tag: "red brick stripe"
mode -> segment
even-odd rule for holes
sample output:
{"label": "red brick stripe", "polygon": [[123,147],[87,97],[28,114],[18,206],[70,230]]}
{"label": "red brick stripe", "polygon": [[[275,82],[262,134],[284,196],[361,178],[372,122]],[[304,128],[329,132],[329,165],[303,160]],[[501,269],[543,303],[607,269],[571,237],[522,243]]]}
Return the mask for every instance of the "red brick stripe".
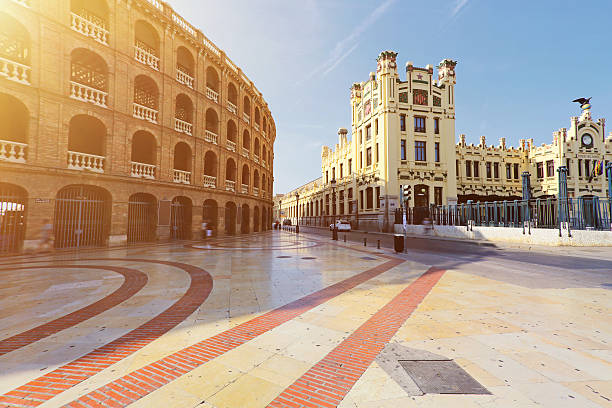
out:
{"label": "red brick stripe", "polygon": [[40,266],[18,267],[3,270],[12,270],[48,268],[56,268],[60,269],[70,268],[93,269],[102,269],[120,273],[124,278],[124,282],[118,289],[105,297],[87,306],[54,320],[0,341],[0,356],[1,356],[64,330],[91,318],[119,304],[128,299],[143,288],[148,279],[147,275],[138,270],[121,267],[93,265],[50,265],[48,266]]}
{"label": "red brick stripe", "polygon": [[292,302],[205,340],[195,344],[122,377],[115,381],[101,387],[66,405],[68,407],[96,406],[109,407],[123,407],[132,403],[205,363],[304,313],[309,310],[404,262],[404,260],[392,257],[389,261]]}
{"label": "red brick stripe", "polygon": [[391,339],[446,271],[432,268],[401,292],[326,356],[297,380],[268,405],[269,408],[334,408],[338,405],[369,366],[382,349]]}
{"label": "red brick stripe", "polygon": [[[86,259],[85,260],[125,261],[154,263],[176,267],[184,270],[191,276],[191,283],[188,289],[180,299],[163,312],[151,320],[123,336],[61,367],[1,396],[0,395],[0,408],[12,407],[37,406],[48,400],[137,351],[173,328],[194,312],[208,297],[212,289],[213,283],[210,274],[203,269],[187,264],[176,262],[140,259],[120,258]],[[96,403],[90,402],[90,406],[100,406]]]}

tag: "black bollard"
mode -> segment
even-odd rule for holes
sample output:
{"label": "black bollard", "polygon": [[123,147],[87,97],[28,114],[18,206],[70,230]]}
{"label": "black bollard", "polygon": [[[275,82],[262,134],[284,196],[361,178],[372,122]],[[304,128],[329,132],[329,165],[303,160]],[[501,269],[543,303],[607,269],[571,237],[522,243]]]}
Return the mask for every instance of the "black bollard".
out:
{"label": "black bollard", "polygon": [[377,240],[377,249],[380,249],[380,240]]}
{"label": "black bollard", "polygon": [[299,232],[299,225],[296,225],[296,228],[295,231],[297,235]]}
{"label": "black bollard", "polygon": [[346,244],[347,239],[346,234],[344,234],[344,241]]}
{"label": "black bollard", "polygon": [[332,231],[332,240],[333,240],[337,241],[338,239],[338,232],[336,228],[333,228]]}
{"label": "black bollard", "polygon": [[367,246],[367,238],[363,238],[363,243],[364,247]]}

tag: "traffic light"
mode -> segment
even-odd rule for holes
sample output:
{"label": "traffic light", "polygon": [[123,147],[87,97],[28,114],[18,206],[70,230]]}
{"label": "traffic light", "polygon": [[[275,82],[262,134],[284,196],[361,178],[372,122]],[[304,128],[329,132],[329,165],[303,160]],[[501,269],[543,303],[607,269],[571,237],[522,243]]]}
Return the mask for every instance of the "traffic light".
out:
{"label": "traffic light", "polygon": [[409,201],[411,198],[412,190],[412,186],[410,185],[404,185],[403,187],[402,185],[403,199],[405,201]]}

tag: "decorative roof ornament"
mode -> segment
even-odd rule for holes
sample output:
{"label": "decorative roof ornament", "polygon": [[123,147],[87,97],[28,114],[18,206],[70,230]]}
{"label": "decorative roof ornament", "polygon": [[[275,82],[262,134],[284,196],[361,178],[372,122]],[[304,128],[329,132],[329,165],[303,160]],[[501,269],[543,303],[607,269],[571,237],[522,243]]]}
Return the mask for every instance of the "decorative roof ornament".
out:
{"label": "decorative roof ornament", "polygon": [[577,98],[571,102],[575,102],[580,103],[580,106],[582,110],[582,113],[578,121],[591,120],[591,114],[590,110],[591,106],[590,101],[592,97],[588,97],[590,98]]}

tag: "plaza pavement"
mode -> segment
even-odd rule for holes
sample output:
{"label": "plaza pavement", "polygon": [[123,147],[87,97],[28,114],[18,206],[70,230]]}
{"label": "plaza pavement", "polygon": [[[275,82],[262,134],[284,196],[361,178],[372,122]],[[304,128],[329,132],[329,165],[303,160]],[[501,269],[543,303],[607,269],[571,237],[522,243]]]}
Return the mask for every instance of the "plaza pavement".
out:
{"label": "plaza pavement", "polygon": [[[612,301],[610,297],[612,256],[599,250],[533,252],[518,249],[467,247],[453,242],[397,254],[352,242],[332,242],[327,235],[270,232],[202,242],[179,243],[0,259],[0,407],[269,407],[612,407]],[[390,369],[397,361],[385,362],[389,348],[455,362],[487,391],[482,394],[423,394],[404,371]]]}

